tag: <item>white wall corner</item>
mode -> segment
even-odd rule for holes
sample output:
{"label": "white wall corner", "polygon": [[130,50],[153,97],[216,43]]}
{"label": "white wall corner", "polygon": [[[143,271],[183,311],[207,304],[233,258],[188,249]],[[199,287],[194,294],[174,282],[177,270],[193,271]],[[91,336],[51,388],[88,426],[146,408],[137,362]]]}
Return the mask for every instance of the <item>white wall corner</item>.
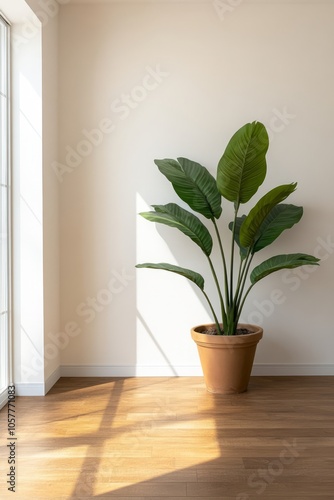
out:
{"label": "white wall corner", "polygon": [[59,365],[47,378],[45,381],[44,388],[44,394],[46,395],[56,383],[59,379],[61,376],[61,369]]}
{"label": "white wall corner", "polygon": [[45,383],[26,383],[22,382],[15,384],[16,392],[16,396],[45,396],[51,389],[59,379],[61,376],[61,371],[59,366],[50,375],[45,381]]}

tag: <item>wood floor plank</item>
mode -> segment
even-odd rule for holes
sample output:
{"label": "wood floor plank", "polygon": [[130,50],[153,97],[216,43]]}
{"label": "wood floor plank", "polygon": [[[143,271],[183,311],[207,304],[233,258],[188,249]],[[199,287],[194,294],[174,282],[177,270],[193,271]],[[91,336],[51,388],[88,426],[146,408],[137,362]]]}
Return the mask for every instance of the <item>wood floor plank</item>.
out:
{"label": "wood floor plank", "polygon": [[[61,378],[46,397],[18,397],[16,403],[16,415],[18,444],[17,491],[14,498],[21,500],[54,500],[98,498],[126,500],[218,500],[328,500],[334,497],[334,377],[252,377],[248,393],[232,396],[213,395],[206,392],[202,378],[198,377],[142,378]],[[13,498],[6,485],[7,461],[6,437],[1,434],[0,453],[0,499]],[[6,407],[0,411],[1,430],[5,429],[6,411]]]}

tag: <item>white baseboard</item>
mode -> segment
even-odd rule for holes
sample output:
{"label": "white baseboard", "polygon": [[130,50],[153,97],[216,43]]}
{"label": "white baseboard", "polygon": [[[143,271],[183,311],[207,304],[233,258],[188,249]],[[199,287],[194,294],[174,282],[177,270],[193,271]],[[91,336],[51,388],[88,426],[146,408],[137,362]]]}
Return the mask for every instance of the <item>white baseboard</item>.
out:
{"label": "white baseboard", "polygon": [[61,368],[61,376],[66,377],[162,377],[185,376],[202,376],[201,366],[137,366],[108,366],[76,365],[63,365]]}
{"label": "white baseboard", "polygon": [[[202,376],[202,371],[200,366],[176,366],[172,367],[166,366],[113,366],[71,365],[63,365],[60,370],[61,376],[68,377],[141,377],[150,376],[155,377],[162,376]],[[334,364],[254,364],[252,374],[254,376],[334,376]]]}
{"label": "white baseboard", "polygon": [[45,388],[44,383],[15,383],[16,395],[19,396],[44,396],[45,394]]}
{"label": "white baseboard", "polygon": [[254,364],[252,372],[252,376],[334,376],[334,364]]}
{"label": "white baseboard", "polygon": [[61,369],[59,366],[44,382],[38,383],[15,383],[16,395],[19,396],[45,396],[61,376]]}
{"label": "white baseboard", "polygon": [[[152,377],[195,376],[202,376],[202,371],[200,366],[126,366],[63,365],[59,367],[46,379],[45,383],[15,383],[17,396],[45,396],[57,381],[61,377]],[[252,376],[334,376],[334,364],[254,364],[252,372]],[[5,393],[0,400],[0,407],[6,403],[7,397]]]}

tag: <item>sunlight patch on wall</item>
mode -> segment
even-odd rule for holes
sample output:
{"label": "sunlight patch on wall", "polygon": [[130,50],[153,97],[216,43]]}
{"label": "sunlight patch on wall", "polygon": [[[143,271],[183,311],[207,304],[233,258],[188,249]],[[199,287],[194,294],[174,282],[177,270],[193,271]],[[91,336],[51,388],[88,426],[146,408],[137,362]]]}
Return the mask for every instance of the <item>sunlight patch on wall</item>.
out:
{"label": "sunlight patch on wall", "polygon": [[[158,270],[144,269],[138,269],[136,273],[137,281],[137,362],[139,366],[152,365],[169,368],[171,375],[186,375],[188,366],[195,373],[198,362],[196,348],[190,337],[190,329],[193,325],[194,318],[209,320],[208,314],[193,285],[186,279],[176,274]],[[175,235],[176,229],[162,227],[159,235],[160,227],[144,219],[138,215],[136,225],[137,238],[136,257],[136,262],[166,262],[187,267],[187,263],[179,262],[170,248],[167,238],[167,232],[171,231],[171,236]],[[150,207],[138,192],[136,198],[136,212],[150,211]],[[166,241],[162,234],[166,229]],[[186,236],[180,235],[181,241]],[[177,324],[174,318],[178,318]],[[173,339],[177,347],[173,343]]]}

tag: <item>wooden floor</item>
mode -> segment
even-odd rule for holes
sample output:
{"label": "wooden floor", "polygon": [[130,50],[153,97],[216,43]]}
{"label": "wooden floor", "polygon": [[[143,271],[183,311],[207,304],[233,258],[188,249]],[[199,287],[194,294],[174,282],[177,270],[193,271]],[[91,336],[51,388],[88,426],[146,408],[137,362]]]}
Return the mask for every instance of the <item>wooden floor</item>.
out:
{"label": "wooden floor", "polygon": [[20,397],[16,402],[18,448],[17,493],[7,492],[6,480],[7,466],[6,433],[7,408],[1,410],[0,498],[35,500],[81,498],[106,498],[125,500],[178,500],[189,498],[200,500],[271,500],[334,499],[334,377],[252,377],[248,392],[237,396],[219,396],[206,393],[201,377],[179,378],[129,378],[125,379],[95,378],[61,378],[46,397]]}

